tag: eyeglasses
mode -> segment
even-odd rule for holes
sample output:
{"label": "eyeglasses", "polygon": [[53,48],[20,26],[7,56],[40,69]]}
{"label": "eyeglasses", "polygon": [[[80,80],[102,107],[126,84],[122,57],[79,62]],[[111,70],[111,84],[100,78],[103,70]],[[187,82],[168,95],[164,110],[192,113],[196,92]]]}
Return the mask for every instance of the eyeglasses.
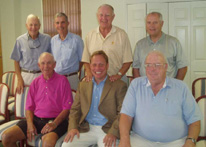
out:
{"label": "eyeglasses", "polygon": [[160,68],[166,64],[167,63],[147,63],[143,66],[145,66],[145,68],[152,68],[152,67],[156,68]]}
{"label": "eyeglasses", "polygon": [[28,39],[28,44],[30,49],[35,49],[40,47],[41,45],[40,40],[39,42],[39,38],[35,39],[37,40]]}

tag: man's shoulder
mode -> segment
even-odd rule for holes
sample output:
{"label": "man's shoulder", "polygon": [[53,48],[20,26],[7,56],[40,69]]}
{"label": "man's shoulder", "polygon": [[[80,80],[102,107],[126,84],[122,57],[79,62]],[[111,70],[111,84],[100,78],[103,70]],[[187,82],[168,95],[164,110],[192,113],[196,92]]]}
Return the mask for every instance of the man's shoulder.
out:
{"label": "man's shoulder", "polygon": [[51,36],[47,34],[43,33],[39,33],[42,38],[51,39]]}
{"label": "man's shoulder", "polygon": [[175,37],[168,34],[164,34],[166,39],[169,41],[179,42],[179,40]]}
{"label": "man's shoulder", "polygon": [[[127,86],[127,84],[123,81],[120,79],[118,80],[117,80],[113,82],[110,81],[110,79],[108,83],[112,84],[112,86],[120,87],[125,86]],[[105,82],[105,84],[106,84],[106,83]]]}
{"label": "man's shoulder", "polygon": [[68,35],[73,39],[79,41],[83,40],[82,39],[79,35],[69,32]]}
{"label": "man's shoulder", "polygon": [[19,36],[18,36],[16,40],[18,41],[19,40],[23,40],[21,39],[25,40],[23,39],[28,39],[27,33],[23,34]]}
{"label": "man's shoulder", "polygon": [[168,84],[172,87],[177,87],[179,89],[183,89],[189,87],[185,84],[187,83],[185,83],[181,80],[175,79],[176,78],[167,77]]}
{"label": "man's shoulder", "polygon": [[51,38],[52,41],[58,38],[59,36],[59,34],[57,34]]}

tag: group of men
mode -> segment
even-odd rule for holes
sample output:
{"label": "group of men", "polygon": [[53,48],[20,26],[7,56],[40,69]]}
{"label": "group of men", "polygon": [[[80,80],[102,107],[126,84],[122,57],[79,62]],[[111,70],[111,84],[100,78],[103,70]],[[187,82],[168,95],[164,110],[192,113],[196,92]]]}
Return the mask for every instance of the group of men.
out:
{"label": "group of men", "polygon": [[[61,136],[67,132],[62,145],[64,147],[70,146],[85,147],[96,143],[99,147],[109,146],[116,146],[123,147],[138,146],[142,147],[155,146],[170,147],[175,146],[194,147],[200,130],[200,124],[201,116],[200,111],[190,91],[182,81],[187,71],[187,61],[180,44],[176,38],[165,34],[161,31],[163,25],[162,14],[155,12],[148,14],[146,18],[146,29],[149,36],[139,41],[136,46],[133,60],[131,48],[128,37],[124,30],[123,30],[111,24],[115,16],[113,7],[107,4],[99,6],[97,13],[97,17],[99,24],[97,28],[88,33],[86,37],[83,51],[83,42],[80,37],[69,32],[68,29],[69,22],[67,16],[63,13],[56,13],[54,20],[54,24],[58,34],[51,39],[49,36],[39,33],[40,23],[39,18],[33,15],[29,15],[26,22],[28,32],[17,39],[11,58],[15,60],[15,69],[18,76],[18,86],[17,90],[20,94],[24,85],[30,84],[29,92],[26,104],[26,120],[21,121],[16,125],[6,130],[2,135],[2,142],[5,147],[15,146],[17,141],[27,138],[32,141],[35,135],[42,133],[43,146],[55,146],[56,142]],[[127,85],[124,81],[126,77],[125,75],[132,63],[133,62],[133,73],[134,77],[140,77],[133,79],[127,91]],[[77,73],[81,68],[83,62],[86,72],[85,80],[79,83]],[[77,89],[76,95],[73,102],[71,89]],[[41,70],[42,75],[38,76]]]}

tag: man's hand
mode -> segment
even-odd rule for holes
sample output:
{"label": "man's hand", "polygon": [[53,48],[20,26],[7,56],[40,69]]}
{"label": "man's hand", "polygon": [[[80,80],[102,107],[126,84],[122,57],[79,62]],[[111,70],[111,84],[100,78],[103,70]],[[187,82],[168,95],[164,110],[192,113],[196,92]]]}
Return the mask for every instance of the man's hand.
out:
{"label": "man's hand", "polygon": [[186,143],[182,146],[185,147],[195,147],[195,145],[192,141],[187,139],[185,142]]}
{"label": "man's hand", "polygon": [[114,145],[114,147],[116,146],[116,141],[117,137],[111,134],[108,134],[104,137],[103,142],[104,143],[106,147],[112,147],[113,143]]}
{"label": "man's hand", "polygon": [[30,141],[34,140],[35,139],[35,135],[37,135],[37,131],[35,126],[32,124],[28,124],[27,133],[27,137],[29,140]]}
{"label": "man's hand", "polygon": [[113,82],[119,79],[121,79],[121,76],[117,74],[115,75],[110,76],[110,78],[109,78],[111,82]]}
{"label": "man's hand", "polygon": [[57,127],[55,123],[53,121],[52,123],[48,123],[42,128],[41,133],[44,134],[48,133],[52,131]]}
{"label": "man's hand", "polygon": [[17,88],[17,93],[19,94],[23,93],[24,83],[23,79],[21,78],[18,79]]}
{"label": "man's hand", "polygon": [[72,142],[75,135],[77,135],[78,139],[80,136],[79,131],[76,129],[71,129],[67,134],[64,140],[64,142],[68,142],[68,141]]}
{"label": "man's hand", "polygon": [[90,72],[88,72],[85,78],[85,81],[88,82],[92,80],[92,73]]}

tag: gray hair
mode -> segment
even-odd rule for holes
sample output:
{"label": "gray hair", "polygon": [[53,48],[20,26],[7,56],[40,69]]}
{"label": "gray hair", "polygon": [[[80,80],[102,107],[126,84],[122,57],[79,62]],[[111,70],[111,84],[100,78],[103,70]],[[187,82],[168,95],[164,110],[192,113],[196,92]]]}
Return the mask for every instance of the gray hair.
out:
{"label": "gray hair", "polygon": [[109,7],[112,11],[112,17],[114,14],[114,9],[111,5],[107,4],[103,4],[99,6],[97,10],[97,14],[98,14],[98,10],[102,7]]}
{"label": "gray hair", "polygon": [[[147,16],[150,15],[158,15],[160,22],[164,21],[163,20],[163,17],[161,13],[159,12],[149,12],[151,13],[147,14]],[[147,18],[147,17],[146,16],[146,18]]]}
{"label": "gray hair", "polygon": [[54,15],[54,20],[58,17],[65,17],[65,18],[68,23],[68,18],[66,14],[62,12],[58,12],[60,13],[56,13],[55,17]]}
{"label": "gray hair", "polygon": [[145,64],[148,57],[149,56],[153,54],[157,55],[161,57],[162,57],[163,61],[163,62],[167,64],[167,61],[163,53],[157,50],[154,50],[150,51],[147,55],[145,59]]}
{"label": "gray hair", "polygon": [[51,61],[55,63],[55,61],[54,57],[51,53],[45,52],[44,52],[39,56],[38,61],[39,65],[41,62],[42,57],[48,55],[51,57]]}
{"label": "gray hair", "polygon": [[33,18],[37,19],[39,23],[40,24],[41,24],[40,21],[39,17],[33,14],[29,14],[27,17],[26,21],[26,25],[30,19]]}

